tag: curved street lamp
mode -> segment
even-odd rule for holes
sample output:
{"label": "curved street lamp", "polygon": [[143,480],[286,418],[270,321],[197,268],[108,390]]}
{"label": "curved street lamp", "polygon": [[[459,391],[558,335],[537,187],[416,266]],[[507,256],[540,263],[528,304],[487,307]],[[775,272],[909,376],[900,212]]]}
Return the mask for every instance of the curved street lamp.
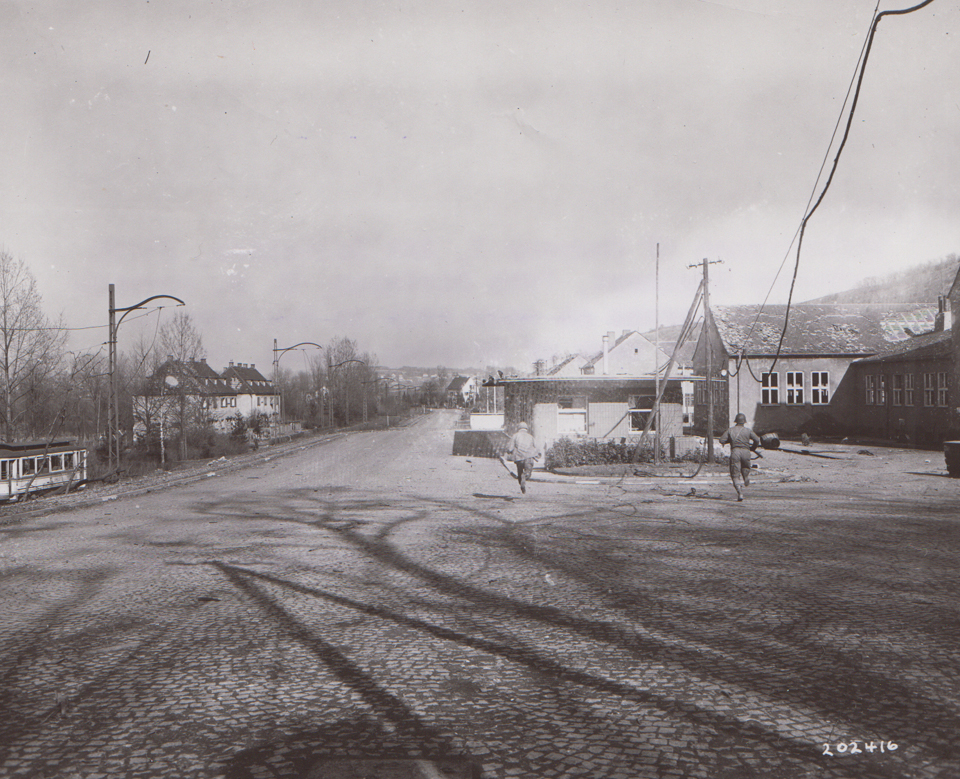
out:
{"label": "curved street lamp", "polygon": [[282,391],[280,385],[279,366],[279,362],[283,355],[288,352],[304,346],[312,346],[322,350],[322,346],[314,342],[302,342],[286,348],[279,349],[277,345],[277,339],[274,339],[274,344],[273,351],[274,357],[273,361],[274,369],[274,380],[276,384],[277,394],[279,402],[278,415],[278,420],[282,425],[283,414]]}
{"label": "curved street lamp", "polygon": [[[185,306],[185,302],[175,296],[162,294],[149,297],[132,306],[117,308],[115,304],[115,285],[111,283],[109,287],[109,326],[108,345],[109,367],[108,438],[108,467],[111,471],[119,467],[120,444],[119,435],[119,414],[115,370],[117,362],[117,331],[124,318],[132,311],[143,308],[149,302],[159,299],[169,299],[177,302],[179,306]],[[115,315],[119,312],[124,312],[118,321]]]}
{"label": "curved street lamp", "polygon": [[[363,360],[351,358],[340,362],[336,364],[328,366],[328,370],[332,370],[351,363],[356,363],[367,366],[369,367],[367,363]],[[345,392],[347,410],[346,411],[347,418],[346,421],[349,422],[349,394]],[[332,423],[332,404],[331,406],[331,425]]]}

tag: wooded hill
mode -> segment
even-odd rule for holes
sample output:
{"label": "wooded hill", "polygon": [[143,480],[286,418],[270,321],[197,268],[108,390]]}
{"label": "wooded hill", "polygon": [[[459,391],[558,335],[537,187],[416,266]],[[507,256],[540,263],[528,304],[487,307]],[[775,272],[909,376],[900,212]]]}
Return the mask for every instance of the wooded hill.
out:
{"label": "wooded hill", "polygon": [[815,304],[855,303],[918,303],[930,305],[936,305],[939,296],[948,293],[960,267],[960,257],[956,254],[951,254],[945,259],[925,263],[906,270],[880,277],[867,278],[857,286],[846,291],[835,293],[803,302]]}

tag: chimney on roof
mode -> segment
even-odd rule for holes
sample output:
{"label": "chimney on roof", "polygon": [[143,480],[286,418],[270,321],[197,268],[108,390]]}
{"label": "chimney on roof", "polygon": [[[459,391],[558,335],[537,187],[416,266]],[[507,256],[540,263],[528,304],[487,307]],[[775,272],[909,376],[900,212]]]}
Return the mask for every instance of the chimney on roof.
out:
{"label": "chimney on roof", "polygon": [[608,375],[609,369],[608,362],[608,358],[610,342],[614,339],[615,332],[610,331],[604,335],[602,340],[603,344],[602,371],[602,375]]}
{"label": "chimney on roof", "polygon": [[940,332],[952,329],[952,318],[951,303],[949,298],[945,296],[938,296],[938,311],[935,320],[934,332]]}
{"label": "chimney on roof", "polygon": [[199,361],[203,364],[206,364],[206,357],[201,357]]}
{"label": "chimney on roof", "polygon": [[230,368],[234,367],[234,363],[233,361],[229,361],[229,366]]}
{"label": "chimney on roof", "polygon": [[255,369],[255,364],[251,363],[250,366],[251,369]]}

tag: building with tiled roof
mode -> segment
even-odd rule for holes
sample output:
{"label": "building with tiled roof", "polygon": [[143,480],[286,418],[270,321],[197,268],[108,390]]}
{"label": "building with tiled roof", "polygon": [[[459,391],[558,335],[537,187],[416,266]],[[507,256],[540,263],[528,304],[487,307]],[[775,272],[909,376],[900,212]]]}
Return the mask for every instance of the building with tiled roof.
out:
{"label": "building with tiled roof", "polygon": [[169,357],[145,381],[139,393],[133,397],[134,435],[141,438],[152,428],[160,426],[161,418],[165,429],[172,431],[181,424],[181,419],[193,426],[211,426],[218,432],[230,432],[238,414],[246,420],[256,413],[267,417],[270,423],[277,421],[280,410],[279,392],[271,382],[259,372],[253,364],[232,363],[219,374],[204,359],[181,361]]}
{"label": "building with tiled roof", "polygon": [[[890,352],[916,335],[935,330],[938,307],[921,304],[795,304],[788,309],[783,305],[714,306],[709,310],[694,355],[694,372],[707,377],[708,349],[710,357],[710,374],[714,379],[714,425],[716,433],[727,428],[737,413],[744,413],[749,423],[758,433],[773,432],[789,435],[804,432],[818,434],[843,431],[850,427],[860,395],[848,371],[853,361]],[[705,429],[707,398],[705,390],[695,401],[695,417]]]}
{"label": "building with tiled roof", "polygon": [[946,437],[954,437],[957,431],[957,416],[950,402],[954,392],[958,350],[956,329],[951,327],[951,303],[942,299],[934,330],[902,341],[882,353],[855,361],[849,370],[859,401],[854,405],[852,423],[854,432],[860,436],[894,441],[905,444],[940,444]]}

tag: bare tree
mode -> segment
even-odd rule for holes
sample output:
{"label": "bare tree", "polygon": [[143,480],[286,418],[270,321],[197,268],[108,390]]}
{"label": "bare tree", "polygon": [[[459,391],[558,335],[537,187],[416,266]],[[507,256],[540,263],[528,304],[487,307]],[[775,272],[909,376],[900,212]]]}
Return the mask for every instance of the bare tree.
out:
{"label": "bare tree", "polygon": [[362,354],[358,351],[357,342],[345,337],[339,337],[332,340],[326,349],[327,368],[326,373],[330,394],[331,410],[335,409],[345,424],[349,425],[355,415],[361,412],[366,387],[375,374],[373,369],[375,360],[367,353]]}
{"label": "bare tree", "polygon": [[202,343],[202,336],[196,328],[189,314],[177,311],[171,321],[165,324],[160,330],[159,338],[161,353],[166,355],[178,362],[185,363],[198,360],[207,356]]}
{"label": "bare tree", "polygon": [[30,395],[38,396],[38,390],[56,371],[62,358],[67,333],[61,322],[51,323],[43,313],[35,278],[23,261],[0,249],[0,385],[0,420],[5,438],[9,441],[26,432],[25,419]]}
{"label": "bare tree", "polygon": [[160,329],[159,338],[161,352],[167,355],[171,392],[177,398],[176,425],[178,429],[180,446],[180,455],[182,459],[187,459],[187,437],[189,428],[204,416],[199,408],[191,408],[190,391],[194,386],[190,372],[189,363],[198,361],[206,356],[201,336],[188,313],[176,312],[171,320]]}

